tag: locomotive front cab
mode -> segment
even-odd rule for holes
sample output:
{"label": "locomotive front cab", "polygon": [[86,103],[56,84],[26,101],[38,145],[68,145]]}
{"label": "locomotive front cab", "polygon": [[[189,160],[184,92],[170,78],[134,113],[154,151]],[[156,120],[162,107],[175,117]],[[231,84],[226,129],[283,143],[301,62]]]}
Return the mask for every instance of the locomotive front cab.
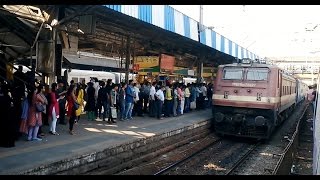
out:
{"label": "locomotive front cab", "polygon": [[272,73],[272,68],[268,67],[271,65],[256,64],[251,61],[246,60],[241,63],[219,66],[214,90],[213,99],[214,104],[213,109],[214,123],[213,121],[214,127],[217,133],[247,137],[262,138],[268,138],[274,121],[274,111],[276,98],[275,96],[276,92],[270,90],[278,83],[271,82],[274,77],[273,76],[277,77],[276,73]]}

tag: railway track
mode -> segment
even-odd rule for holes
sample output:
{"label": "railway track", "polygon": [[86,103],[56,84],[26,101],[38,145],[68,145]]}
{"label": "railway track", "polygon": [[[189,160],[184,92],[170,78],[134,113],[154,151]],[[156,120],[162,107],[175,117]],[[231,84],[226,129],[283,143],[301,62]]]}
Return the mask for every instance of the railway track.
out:
{"label": "railway track", "polygon": [[146,162],[135,168],[126,170],[126,172],[118,174],[125,174],[166,175],[164,174],[171,175],[224,175],[247,174],[274,174],[276,168],[279,174],[279,169],[286,169],[289,167],[283,168],[279,166],[285,158],[279,157],[285,154],[290,155],[289,151],[285,151],[288,142],[291,138],[287,139],[284,137],[292,137],[292,134],[295,134],[297,119],[301,119],[305,111],[305,107],[301,107],[299,111],[294,113],[292,118],[284,122],[283,126],[281,126],[267,143],[263,143],[255,141],[254,143],[245,141],[247,139],[235,138],[220,138],[213,134],[204,138],[191,142],[158,156],[151,161]]}
{"label": "railway track", "polygon": [[174,163],[162,169],[154,174],[155,175],[161,175],[169,171],[179,165],[194,157],[204,151],[216,144],[222,141],[222,139],[220,138],[215,141],[211,143],[203,148],[190,155],[185,158]]}
{"label": "railway track", "polygon": [[[171,171],[175,168],[180,166],[184,164],[186,161],[190,160],[195,157],[200,155],[202,153],[223,140],[221,137],[220,139],[218,139],[214,142],[199,150],[184,158],[169,165],[155,173],[153,174],[156,175],[162,175],[166,174]],[[252,153],[260,144],[260,142],[258,142],[254,144],[250,146],[250,147],[246,152],[246,153],[239,158],[236,162],[232,164],[231,168],[225,170],[224,175],[230,175],[234,172],[236,171],[237,167],[238,167],[243,163],[246,161],[246,160]]]}
{"label": "railway track", "polygon": [[[218,143],[221,142],[221,138],[218,138],[215,134],[211,133],[206,136],[198,139],[194,139],[194,140],[177,147],[167,152],[167,151],[159,155],[151,160],[148,160],[138,166],[132,167],[134,168],[125,169],[115,174],[120,175],[151,175],[155,173],[153,172],[157,172],[164,167],[168,167],[168,169],[171,168],[167,166],[169,166],[174,167],[175,162],[181,161],[181,159],[188,160],[184,157],[190,157],[190,153],[195,154],[194,152],[196,151],[199,153],[201,153],[203,149],[207,149],[203,147],[208,147]],[[165,171],[164,169],[163,172]]]}
{"label": "railway track", "polygon": [[245,162],[247,158],[251,155],[253,151],[257,149],[257,148],[261,143],[259,142],[251,146],[250,148],[236,163],[228,170],[227,171],[225,174],[226,175],[230,175],[234,172],[235,172],[238,167]]}

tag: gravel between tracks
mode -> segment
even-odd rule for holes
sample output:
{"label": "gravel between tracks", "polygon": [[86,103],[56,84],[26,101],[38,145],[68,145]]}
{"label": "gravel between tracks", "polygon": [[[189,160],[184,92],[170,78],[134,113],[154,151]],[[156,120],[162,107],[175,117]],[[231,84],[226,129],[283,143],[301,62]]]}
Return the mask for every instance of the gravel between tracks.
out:
{"label": "gravel between tracks", "polygon": [[276,165],[280,158],[280,154],[284,152],[285,147],[288,145],[297,125],[299,118],[302,114],[304,110],[304,104],[296,108],[296,109],[287,120],[283,122],[283,124],[277,129],[273,135],[270,140],[258,147],[256,151],[254,151],[243,165],[237,169],[237,171],[233,174],[242,175],[271,175]]}
{"label": "gravel between tracks", "polygon": [[[220,175],[225,174],[226,171],[246,153],[253,143],[245,139],[226,137],[220,142],[209,148],[193,158],[174,168],[165,174],[174,175],[213,175],[211,174]],[[275,131],[270,140],[262,144],[249,155],[248,158],[231,174],[242,175],[271,175],[280,158],[280,154],[283,152],[294,132],[299,118],[302,114],[304,110],[304,105],[300,105],[285,122]],[[135,168],[118,173],[121,175],[148,175],[153,174],[163,168],[191,154],[197,150],[203,148],[215,139],[219,138],[213,134],[211,134],[203,139],[192,142],[184,146],[178,148],[155,159],[151,162],[147,162]]]}

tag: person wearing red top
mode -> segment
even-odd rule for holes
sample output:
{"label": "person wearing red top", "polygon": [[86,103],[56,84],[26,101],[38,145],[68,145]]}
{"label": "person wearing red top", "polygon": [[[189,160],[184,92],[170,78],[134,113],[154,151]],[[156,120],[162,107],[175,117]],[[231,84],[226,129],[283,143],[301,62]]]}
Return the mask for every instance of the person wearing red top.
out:
{"label": "person wearing red top", "polygon": [[52,83],[51,87],[51,91],[49,95],[50,101],[48,113],[48,116],[50,124],[50,131],[49,133],[54,135],[58,135],[60,134],[56,132],[56,128],[57,118],[59,118],[59,103],[58,103],[56,95],[57,83]]}
{"label": "person wearing red top", "polygon": [[36,109],[36,104],[43,106],[47,105],[47,100],[43,94],[42,91],[44,91],[44,87],[41,83],[37,88],[37,90],[35,91],[31,91],[28,98],[29,100],[29,111],[28,116],[27,123],[29,127],[28,134],[28,139],[26,140],[31,141],[31,140],[36,141],[41,141],[42,139],[37,137],[38,131],[40,126],[42,126],[42,112],[38,112]]}
{"label": "person wearing red top", "polygon": [[68,90],[67,95],[67,115],[70,117],[69,122],[69,133],[72,135],[74,135],[73,126],[75,122],[76,118],[76,109],[74,109],[74,104],[76,101],[75,90],[76,92],[76,87],[75,85],[71,85]]}

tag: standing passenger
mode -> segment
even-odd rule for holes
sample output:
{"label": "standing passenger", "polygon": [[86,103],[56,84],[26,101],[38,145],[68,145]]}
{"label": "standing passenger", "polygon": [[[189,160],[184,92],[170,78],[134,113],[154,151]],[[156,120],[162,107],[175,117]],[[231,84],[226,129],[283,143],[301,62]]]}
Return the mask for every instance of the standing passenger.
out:
{"label": "standing passenger", "polygon": [[121,84],[121,88],[119,92],[119,100],[120,112],[120,116],[119,118],[122,122],[126,117],[125,104],[126,99],[125,101],[126,97],[125,90],[127,87],[127,86],[123,81]]}
{"label": "standing passenger", "polygon": [[95,97],[95,112],[94,110],[95,114],[95,117],[98,117],[98,110],[99,108],[101,112],[101,104],[100,106],[97,102],[99,101],[97,101],[98,97],[98,92],[100,88],[100,86],[99,82],[97,78],[93,78],[93,86],[95,90],[94,99]]}
{"label": "standing passenger", "polygon": [[313,102],[315,98],[314,94],[313,91],[314,93],[314,88],[311,86],[309,86],[309,89],[307,93],[307,99],[310,104],[311,102],[314,109]]}
{"label": "standing passenger", "polygon": [[139,97],[140,91],[138,85],[138,83],[134,83],[133,85],[134,93],[135,93],[134,102],[133,112],[132,114],[133,116],[140,115],[140,117],[142,113],[140,109],[139,102],[140,98]]}
{"label": "standing passenger", "polygon": [[[102,105],[104,110],[102,119],[103,119],[104,122],[105,120],[105,119],[107,116],[107,112],[109,109],[109,105],[108,107],[109,101],[109,92],[107,92],[107,87],[106,87],[104,82],[102,82],[101,85],[102,86],[99,90],[98,95],[98,104]],[[99,114],[99,118],[100,116],[101,111]]]}
{"label": "standing passenger", "polygon": [[164,86],[160,86],[162,87],[156,92],[155,97],[156,95],[156,99],[155,103],[157,104],[157,115],[156,113],[157,118],[161,120],[163,119],[162,114],[162,109],[164,101],[164,95],[163,90],[164,92],[165,88]]}
{"label": "standing passenger", "polygon": [[185,86],[183,85],[181,85],[181,99],[180,103],[181,102],[180,104],[181,116],[184,112],[185,98]]}
{"label": "standing passenger", "polygon": [[155,105],[156,107],[155,103],[155,99],[154,95],[156,92],[156,91],[155,87],[157,83],[155,82],[153,82],[151,88],[150,87],[149,102],[149,116],[151,117],[155,117],[156,112]]}
{"label": "standing passenger", "polygon": [[173,97],[172,97],[173,95],[172,84],[168,84],[170,85],[166,88],[165,93],[165,117],[170,117],[171,115],[172,113],[173,115]]}
{"label": "standing passenger", "polygon": [[112,79],[108,79],[106,85],[106,91],[108,95],[108,98],[107,111],[106,111],[107,113],[106,117],[109,117],[110,107],[111,106],[110,102],[111,102],[110,98],[110,94],[113,87],[112,85],[113,85]]}
{"label": "standing passenger", "polygon": [[182,111],[181,112],[181,107],[182,93],[181,86],[182,88],[181,84],[178,84],[177,89],[178,99],[177,97],[178,102],[177,107],[177,114],[180,115],[181,115]]}
{"label": "standing passenger", "polygon": [[54,135],[58,135],[60,134],[56,132],[56,128],[57,118],[59,118],[59,104],[57,100],[56,93],[57,84],[56,83],[52,83],[51,88],[51,92],[49,94],[50,101],[48,113],[48,119],[50,123],[50,129],[49,133]]}
{"label": "standing passenger", "polygon": [[116,113],[118,109],[117,110],[118,96],[118,85],[114,84],[113,85],[112,90],[110,92],[110,103],[111,107],[108,109],[110,109],[109,114],[108,122],[111,123],[116,123],[116,122],[112,116],[112,111],[111,113],[112,109],[110,108],[116,108]]}
{"label": "standing passenger", "polygon": [[58,98],[59,104],[59,124],[63,124],[64,125],[66,124],[65,117],[66,109],[65,111],[66,100],[65,96],[66,92],[63,81],[62,80],[58,80],[58,88],[56,92],[56,97]]}
{"label": "standing passenger", "polygon": [[43,90],[44,92],[44,87],[41,83],[37,88],[37,90],[33,92],[30,93],[32,93],[30,97],[31,98],[29,102],[30,102],[28,120],[28,124],[29,128],[28,135],[28,141],[34,140],[39,141],[43,140],[42,139],[37,137],[38,131],[40,126],[42,126],[42,112],[38,112],[36,106],[45,106],[47,103],[47,101],[42,92]]}
{"label": "standing passenger", "polygon": [[91,82],[88,83],[87,94],[88,100],[85,107],[85,111],[87,112],[88,116],[88,120],[91,121],[95,120],[95,99],[94,97],[95,93],[95,89],[93,87],[93,83]]}
{"label": "standing passenger", "polygon": [[79,82],[77,85],[76,91],[76,95],[75,93],[77,100],[78,105],[79,103],[79,107],[76,111],[76,115],[77,117],[76,122],[79,122],[81,113],[82,113],[82,108],[84,105],[84,91],[81,84]]}
{"label": "standing passenger", "polygon": [[177,88],[178,88],[176,82],[173,87],[173,115],[174,117],[177,116],[178,102],[179,101],[178,97],[178,93]]}
{"label": "standing passenger", "polygon": [[69,133],[72,135],[74,135],[73,126],[76,119],[76,110],[78,110],[74,108],[74,103],[78,101],[77,100],[75,94],[76,89],[75,85],[71,85],[68,90],[67,95],[67,100],[68,104],[67,108],[68,106],[67,114],[69,117]]}
{"label": "standing passenger", "polygon": [[133,88],[133,80],[129,80],[129,85],[126,89],[126,100],[125,98],[126,104],[126,108],[125,106],[126,112],[126,119],[129,120],[133,119],[132,116],[132,111],[134,104],[134,100],[135,94]]}
{"label": "standing passenger", "polygon": [[207,106],[208,99],[207,96],[207,91],[206,84],[204,83],[202,83],[202,85],[200,89],[202,93],[202,97],[200,101],[201,101],[201,109],[205,109]]}
{"label": "standing passenger", "polygon": [[[12,106],[12,100],[10,96],[9,95],[9,88],[7,84],[4,81],[0,80],[0,116],[1,114],[0,123],[0,147],[14,147],[15,145],[15,129],[14,124],[11,118],[12,116],[12,109],[11,104]],[[1,67],[0,70],[1,72]]]}
{"label": "standing passenger", "polygon": [[189,112],[190,108],[190,94],[191,96],[190,89],[190,83],[188,83],[186,88],[185,89],[185,103],[184,112],[187,113]]}
{"label": "standing passenger", "polygon": [[147,81],[146,80],[144,89],[143,94],[143,98],[144,96],[143,101],[144,101],[143,104],[143,109],[144,113],[148,113],[148,107],[150,92],[151,85],[150,82]]}

